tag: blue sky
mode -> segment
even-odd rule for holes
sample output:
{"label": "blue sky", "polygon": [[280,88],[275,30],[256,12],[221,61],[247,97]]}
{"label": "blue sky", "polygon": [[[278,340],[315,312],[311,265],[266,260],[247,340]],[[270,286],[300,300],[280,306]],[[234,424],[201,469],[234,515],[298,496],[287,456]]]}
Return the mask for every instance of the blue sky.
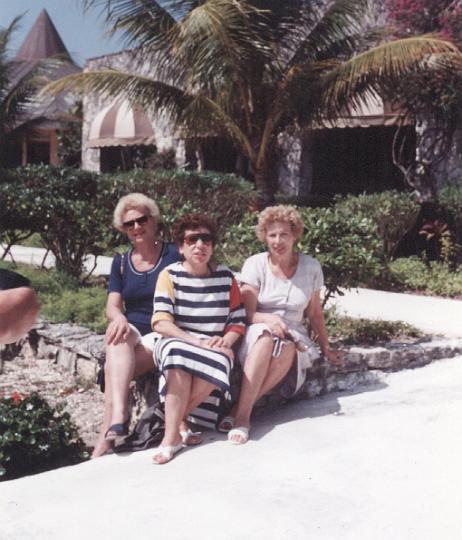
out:
{"label": "blue sky", "polygon": [[105,38],[105,29],[103,25],[103,20],[98,10],[93,10],[85,14],[79,0],[0,0],[0,26],[4,27],[8,25],[16,15],[26,13],[11,43],[13,54],[20,45],[38,16],[42,9],[46,9],[65,44],[68,50],[79,65],[84,65],[85,59],[117,51],[122,48],[121,40]]}

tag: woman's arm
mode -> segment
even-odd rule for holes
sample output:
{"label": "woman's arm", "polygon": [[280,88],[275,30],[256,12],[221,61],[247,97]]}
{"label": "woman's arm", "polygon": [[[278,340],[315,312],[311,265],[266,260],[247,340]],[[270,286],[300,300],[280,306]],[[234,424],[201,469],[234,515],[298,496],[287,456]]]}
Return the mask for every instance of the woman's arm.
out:
{"label": "woman's arm", "polygon": [[169,337],[181,339],[189,343],[200,346],[205,346],[205,340],[201,340],[193,336],[187,332],[178,327],[173,321],[165,319],[161,319],[153,322],[152,327],[154,331],[159,333],[164,337]]}
{"label": "woman's arm", "polygon": [[262,313],[257,311],[259,289],[244,283],[241,288],[241,294],[246,313],[248,324],[262,323],[267,324],[273,334],[281,338],[284,338],[289,329],[280,316],[275,314],[267,313]]}
{"label": "woman's arm", "polygon": [[311,327],[317,335],[321,351],[328,361],[337,365],[342,365],[344,353],[343,351],[335,350],[330,349],[329,341],[325,322],[323,310],[320,299],[320,291],[316,290],[312,295],[306,311]]}

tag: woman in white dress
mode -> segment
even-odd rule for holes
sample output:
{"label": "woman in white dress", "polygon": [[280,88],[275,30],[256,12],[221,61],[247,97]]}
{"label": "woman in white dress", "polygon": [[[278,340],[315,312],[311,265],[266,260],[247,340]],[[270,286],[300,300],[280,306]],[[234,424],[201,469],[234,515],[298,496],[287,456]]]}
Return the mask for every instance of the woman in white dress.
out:
{"label": "woman in white dress", "polygon": [[241,290],[249,326],[238,355],[244,370],[239,400],[231,417],[226,417],[221,424],[222,431],[231,428],[227,436],[233,444],[244,444],[248,441],[251,412],[256,401],[285,379],[292,367],[296,368],[296,382],[289,391],[292,396],[299,390],[305,380],[306,370],[319,355],[318,349],[309,339],[307,330],[303,324],[305,316],[309,318],[310,325],[317,336],[321,352],[328,361],[336,365],[342,364],[343,352],[330,349],[320,297],[320,290],[323,285],[323,276],[320,264],[314,258],[297,252],[295,248],[303,230],[303,222],[299,213],[292,207],[281,205],[267,208],[260,214],[257,229],[257,237],[268,245],[268,251],[250,257],[244,264],[241,275]]}

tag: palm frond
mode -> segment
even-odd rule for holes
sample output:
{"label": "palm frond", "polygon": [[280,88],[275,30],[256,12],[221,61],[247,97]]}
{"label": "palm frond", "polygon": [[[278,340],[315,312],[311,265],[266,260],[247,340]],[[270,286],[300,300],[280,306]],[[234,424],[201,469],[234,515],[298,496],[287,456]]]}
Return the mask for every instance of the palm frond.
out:
{"label": "palm frond", "polygon": [[161,109],[171,116],[174,121],[181,116],[181,111],[190,104],[192,97],[178,87],[154,79],[146,76],[137,75],[112,69],[101,69],[103,70],[73,74],[48,84],[39,92],[41,96],[50,93],[55,95],[67,90],[84,94],[95,93],[116,97],[121,97],[150,110]]}
{"label": "palm frond", "polygon": [[323,98],[320,106],[330,113],[338,112],[352,102],[356,101],[369,92],[374,92],[380,95],[384,93],[390,93],[397,81],[414,70],[424,70],[433,55],[437,55],[441,63],[446,55],[456,56],[460,54],[456,46],[452,43],[433,35],[425,35],[403,39],[383,44],[357,55],[346,61],[340,63],[326,74],[323,81],[324,87]]}
{"label": "palm frond", "polygon": [[252,67],[271,55],[271,49],[260,37],[259,32],[264,24],[260,16],[261,12],[253,7],[246,1],[237,2],[233,0],[207,0],[189,12],[176,26],[171,32],[174,36],[174,44],[175,56],[181,58],[183,63],[188,67],[191,85],[214,85],[215,81],[222,86],[223,82],[230,78],[246,77]]}
{"label": "palm frond", "polygon": [[311,8],[312,12],[307,14],[298,21],[299,29],[292,44],[292,53],[288,67],[301,63],[308,59],[315,61],[324,58],[328,58],[330,54],[350,55],[357,49],[359,32],[363,30],[361,26],[368,8],[368,0],[337,0],[326,7],[325,4],[321,6],[315,2]]}
{"label": "palm frond", "polygon": [[167,8],[168,0],[164,2],[158,2],[154,0],[81,0],[84,10],[99,9],[110,36],[122,32],[122,40],[127,47],[144,47],[156,42],[159,36],[164,36],[176,23],[175,17]]}
{"label": "palm frond", "polygon": [[181,117],[183,135],[197,137],[209,135],[216,136],[222,134],[227,135],[234,143],[251,160],[255,158],[254,149],[248,137],[233,117],[228,114],[220,105],[209,98],[202,95],[197,95],[183,111]]}

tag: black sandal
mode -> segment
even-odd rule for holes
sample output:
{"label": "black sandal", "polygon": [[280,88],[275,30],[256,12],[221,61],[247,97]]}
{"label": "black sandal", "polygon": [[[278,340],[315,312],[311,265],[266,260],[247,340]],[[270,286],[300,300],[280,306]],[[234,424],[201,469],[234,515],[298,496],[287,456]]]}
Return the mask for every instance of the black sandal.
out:
{"label": "black sandal", "polygon": [[122,423],[118,423],[111,425],[105,434],[105,440],[112,441],[118,438],[124,437],[128,435],[128,421]]}

